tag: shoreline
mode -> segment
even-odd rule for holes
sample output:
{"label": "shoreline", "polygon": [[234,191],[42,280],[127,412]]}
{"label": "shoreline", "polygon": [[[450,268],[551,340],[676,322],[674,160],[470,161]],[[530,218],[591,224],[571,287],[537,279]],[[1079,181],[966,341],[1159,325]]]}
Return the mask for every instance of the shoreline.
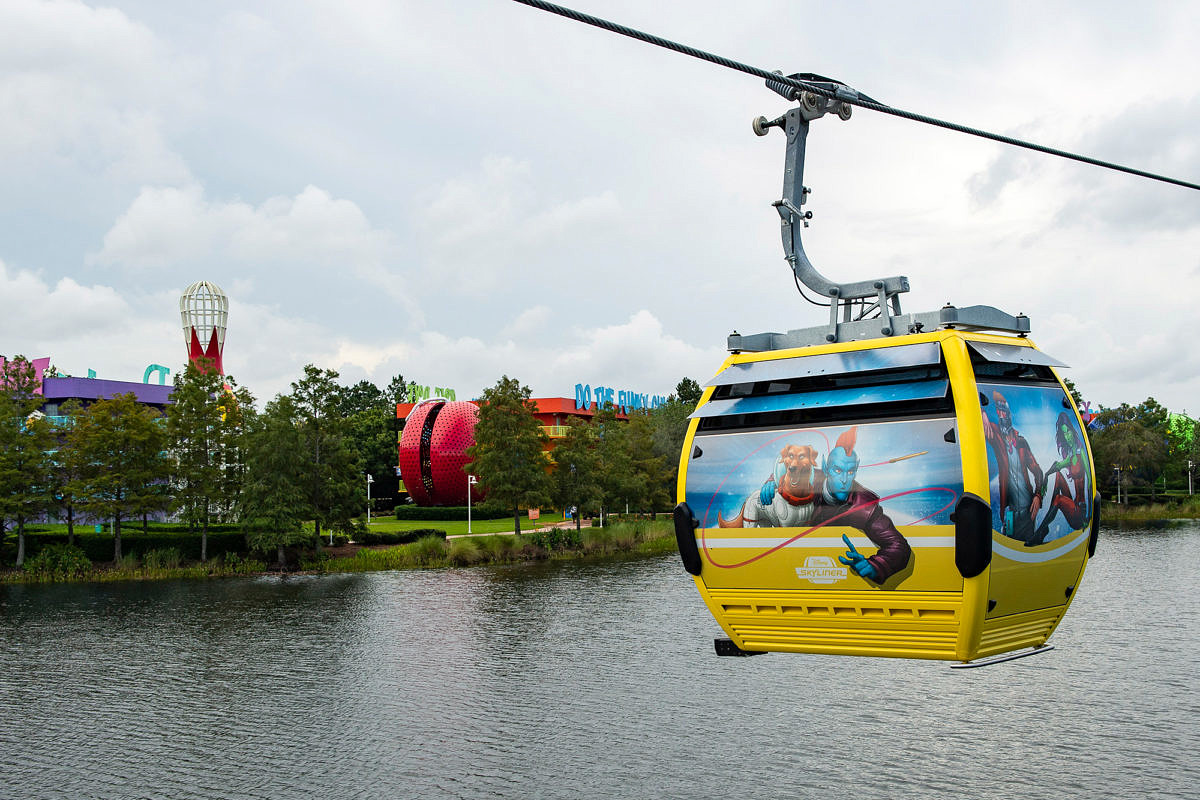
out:
{"label": "shoreline", "polygon": [[72,583],[105,583],[131,581],[332,574],[405,569],[436,569],[535,563],[550,560],[581,560],[629,555],[652,556],[676,551],[672,523],[664,521],[636,521],[619,523],[603,528],[584,528],[577,533],[574,526],[560,523],[530,531],[427,537],[408,544],[342,545],[301,554],[284,569],[255,557],[229,556],[174,566],[123,566],[108,562],[94,562],[87,569],[50,573],[11,568],[0,571],[0,585],[18,585]]}

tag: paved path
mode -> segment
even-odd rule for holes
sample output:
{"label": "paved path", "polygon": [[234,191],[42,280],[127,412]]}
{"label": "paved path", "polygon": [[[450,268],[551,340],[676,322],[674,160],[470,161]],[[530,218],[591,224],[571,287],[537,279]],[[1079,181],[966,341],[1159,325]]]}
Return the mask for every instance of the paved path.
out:
{"label": "paved path", "polygon": [[[534,520],[528,525],[522,525],[521,533],[529,533],[539,531],[548,531],[557,528],[573,528],[575,525],[575,521],[571,520],[561,522],[538,525]],[[446,539],[462,538],[468,536],[497,535],[515,535],[516,530],[487,533],[479,533],[448,535]],[[587,521],[583,527],[590,527],[590,521]]]}

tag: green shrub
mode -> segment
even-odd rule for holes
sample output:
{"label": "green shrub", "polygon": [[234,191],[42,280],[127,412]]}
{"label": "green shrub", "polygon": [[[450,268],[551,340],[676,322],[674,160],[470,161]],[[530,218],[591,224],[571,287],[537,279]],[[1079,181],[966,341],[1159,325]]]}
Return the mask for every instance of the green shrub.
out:
{"label": "green shrub", "polygon": [[[143,554],[155,549],[174,548],[178,550],[182,560],[200,560],[201,542],[201,532],[190,533],[178,526],[168,527],[163,523],[151,524],[149,533],[142,534],[139,522],[136,528],[122,526],[122,554]],[[92,562],[112,561],[113,543],[110,526],[105,525],[105,533],[95,534],[90,527],[84,532],[81,525],[76,528],[76,544]],[[208,538],[208,555],[210,559],[217,558],[228,552],[244,554],[246,550],[244,534],[239,530],[214,532],[211,526]],[[65,532],[39,532],[27,535],[27,552],[31,557],[43,548],[55,544],[66,544],[68,538]]]}
{"label": "green shrub", "polygon": [[302,556],[300,563],[300,569],[307,571],[320,571],[327,562],[331,560],[330,553],[323,551],[316,551],[316,552]]}
{"label": "green shrub", "polygon": [[457,566],[471,566],[487,560],[487,556],[480,544],[474,537],[457,538],[450,543],[446,557],[450,564]]}
{"label": "green shrub", "polygon": [[582,542],[582,535],[573,528],[552,528],[547,530],[536,531],[528,534],[528,540],[533,544],[550,552],[570,550],[579,548]]}
{"label": "green shrub", "polygon": [[415,542],[422,538],[429,536],[439,537],[444,541],[447,535],[444,530],[425,528],[403,531],[381,532],[368,531],[361,534],[354,540],[358,543],[365,545],[392,544],[406,544]]}
{"label": "green shrub", "polygon": [[25,561],[23,568],[27,573],[45,578],[62,579],[80,576],[90,571],[93,564],[81,548],[66,544],[52,544]]}
{"label": "green shrub", "polygon": [[474,537],[489,561],[496,562],[505,562],[511,560],[515,544],[515,537],[508,535],[492,535],[490,536]]}
{"label": "green shrub", "polygon": [[173,547],[151,549],[143,556],[145,568],[152,569],[175,568],[179,567],[182,561],[182,557],[178,548]]}
{"label": "green shrub", "polygon": [[444,534],[440,537],[436,535],[427,535],[419,539],[410,546],[412,555],[417,564],[428,565],[438,563],[445,559],[447,549],[447,545]]}
{"label": "green shrub", "polygon": [[251,574],[265,571],[266,566],[264,562],[249,557],[245,557],[235,552],[225,552],[222,557],[224,571],[235,574]]}
{"label": "green shrub", "polygon": [[605,554],[613,551],[613,546],[612,537],[610,528],[601,528],[597,527],[588,530],[583,533],[583,539],[582,548],[586,553],[593,554]]}

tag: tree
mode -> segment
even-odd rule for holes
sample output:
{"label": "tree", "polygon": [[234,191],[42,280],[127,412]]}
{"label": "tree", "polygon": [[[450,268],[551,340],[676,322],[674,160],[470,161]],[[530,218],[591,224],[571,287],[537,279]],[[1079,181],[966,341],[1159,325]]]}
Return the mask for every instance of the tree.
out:
{"label": "tree", "polygon": [[305,375],[300,381],[292,383],[291,403],[303,445],[297,464],[304,479],[305,499],[314,520],[316,533],[320,538],[322,525],[348,530],[352,519],[365,504],[365,487],[358,458],[345,439],[346,423],[337,410],[338,391],[336,371],[319,369],[310,364],[304,367]]}
{"label": "tree", "polygon": [[1136,406],[1123,404],[1116,408],[1103,410],[1099,415],[1099,430],[1090,436],[1098,478],[1102,473],[1109,482],[1114,482],[1113,473],[1119,468],[1123,485],[1149,488],[1153,499],[1155,482],[1171,462],[1172,454],[1169,425],[1170,412],[1151,397]]}
{"label": "tree", "polygon": [[25,522],[48,508],[52,504],[53,492],[51,486],[52,462],[48,451],[54,447],[53,431],[38,410],[42,400],[37,393],[40,388],[33,365],[22,356],[17,356],[0,368],[0,519],[11,518],[16,522],[17,538],[16,566],[23,566],[25,551]]}
{"label": "tree", "polygon": [[397,374],[390,381],[384,393],[387,400],[392,404],[407,403],[410,396],[409,385],[401,374]]}
{"label": "tree", "polygon": [[76,476],[69,487],[80,507],[97,518],[113,520],[114,561],[121,559],[121,521],[161,507],[164,496],[162,489],[168,477],[168,463],[164,455],[166,436],[159,412],[138,403],[134,394],[119,394],[110,399],[98,400],[76,415],[65,439],[67,453],[65,458]]}
{"label": "tree", "polygon": [[1085,404],[1082,395],[1072,380],[1068,378],[1064,378],[1063,381],[1068,392],[1073,399],[1077,407],[1081,407]]}
{"label": "tree", "polygon": [[210,519],[220,502],[222,466],[222,418],[225,414],[226,400],[222,376],[210,365],[200,365],[190,362],[182,375],[176,373],[171,405],[167,409],[166,428],[169,445],[173,460],[174,505],[183,518],[193,526],[198,523],[201,527],[201,561],[207,561],[207,537]]}
{"label": "tree", "polygon": [[[74,516],[76,502],[72,488],[78,477],[71,462],[67,457],[69,448],[60,445],[52,455],[51,478],[51,492],[57,506],[65,512],[68,531],[68,544],[75,545]],[[70,399],[60,407],[60,413],[68,422],[58,427],[54,433],[56,443],[64,443],[69,430],[69,421],[83,408],[77,399]]]}
{"label": "tree", "polygon": [[514,510],[515,531],[520,532],[520,505],[537,506],[547,501],[550,493],[550,482],[547,474],[548,460],[544,449],[547,439],[534,415],[537,405],[532,402],[530,389],[505,375],[492,387],[484,391],[477,424],[474,431],[475,443],[466,451],[472,460],[469,468],[485,487],[489,499]]}
{"label": "tree", "polygon": [[343,434],[348,445],[357,457],[365,473],[375,475],[390,474],[397,465],[396,417],[395,404],[404,400],[394,400],[389,394],[407,397],[407,385],[403,383],[403,376],[396,376],[389,386],[389,392],[385,393],[366,380],[349,387],[340,387],[337,393],[336,408],[345,420]]}
{"label": "tree", "polygon": [[263,550],[275,548],[280,566],[285,565],[285,547],[304,541],[303,523],[312,513],[304,474],[298,466],[298,460],[307,451],[299,423],[301,415],[292,396],[282,395],[266,405],[264,413],[250,420],[245,459],[246,466],[245,481],[241,497],[241,516],[250,546]]}
{"label": "tree", "polygon": [[675,394],[678,400],[694,409],[699,402],[701,398],[703,391],[702,387],[694,380],[688,377],[683,377],[677,385]]}
{"label": "tree", "polygon": [[610,404],[597,410],[593,420],[597,433],[600,468],[598,474],[602,511],[626,504],[639,495],[639,476],[635,471],[625,424],[617,420],[615,410]]}
{"label": "tree", "polygon": [[654,438],[653,443],[655,455],[662,459],[664,481],[669,496],[674,498],[676,493],[677,472],[683,446],[689,423],[689,416],[695,407],[677,399],[668,399],[668,401],[650,412]]}
{"label": "tree", "polygon": [[375,410],[388,405],[384,393],[372,383],[364,379],[349,387],[341,387],[337,388],[335,403],[338,412],[344,417],[348,417],[364,411]]}
{"label": "tree", "polygon": [[665,459],[655,452],[654,425],[647,410],[634,410],[629,413],[625,428],[625,444],[628,450],[633,480],[633,492],[628,500],[636,507],[654,512],[668,505],[673,494],[673,487],[668,488],[665,469]]}
{"label": "tree", "polygon": [[226,376],[228,388],[221,401],[222,415],[216,440],[216,459],[219,469],[216,513],[223,522],[236,521],[240,512],[240,502],[246,476],[246,451],[250,431],[256,416],[255,399],[248,389],[239,386],[232,377]]}
{"label": "tree", "polygon": [[[1183,452],[1184,465],[1186,469],[1185,476],[1194,476],[1198,467],[1200,467],[1200,421],[1193,421],[1191,435],[1187,442]],[[1194,484],[1189,483],[1189,488]]]}
{"label": "tree", "polygon": [[599,459],[595,428],[590,421],[582,419],[570,426],[565,437],[560,440],[554,450],[555,467],[552,490],[554,503],[563,508],[576,507],[576,528],[580,527],[578,512],[584,509],[594,510],[599,504],[601,490],[598,483]]}
{"label": "tree", "polygon": [[396,433],[394,426],[396,418],[394,407],[383,407],[363,410],[345,419],[345,438],[348,446],[355,454],[364,472],[374,475],[391,474],[397,465],[398,457]]}

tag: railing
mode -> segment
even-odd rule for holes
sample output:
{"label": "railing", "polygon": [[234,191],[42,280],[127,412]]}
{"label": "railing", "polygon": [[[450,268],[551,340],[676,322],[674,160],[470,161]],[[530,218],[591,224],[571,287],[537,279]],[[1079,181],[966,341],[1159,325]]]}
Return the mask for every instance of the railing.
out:
{"label": "railing", "polygon": [[555,426],[542,426],[541,428],[544,434],[549,438],[553,439],[566,437],[570,429],[570,426],[553,425]]}

